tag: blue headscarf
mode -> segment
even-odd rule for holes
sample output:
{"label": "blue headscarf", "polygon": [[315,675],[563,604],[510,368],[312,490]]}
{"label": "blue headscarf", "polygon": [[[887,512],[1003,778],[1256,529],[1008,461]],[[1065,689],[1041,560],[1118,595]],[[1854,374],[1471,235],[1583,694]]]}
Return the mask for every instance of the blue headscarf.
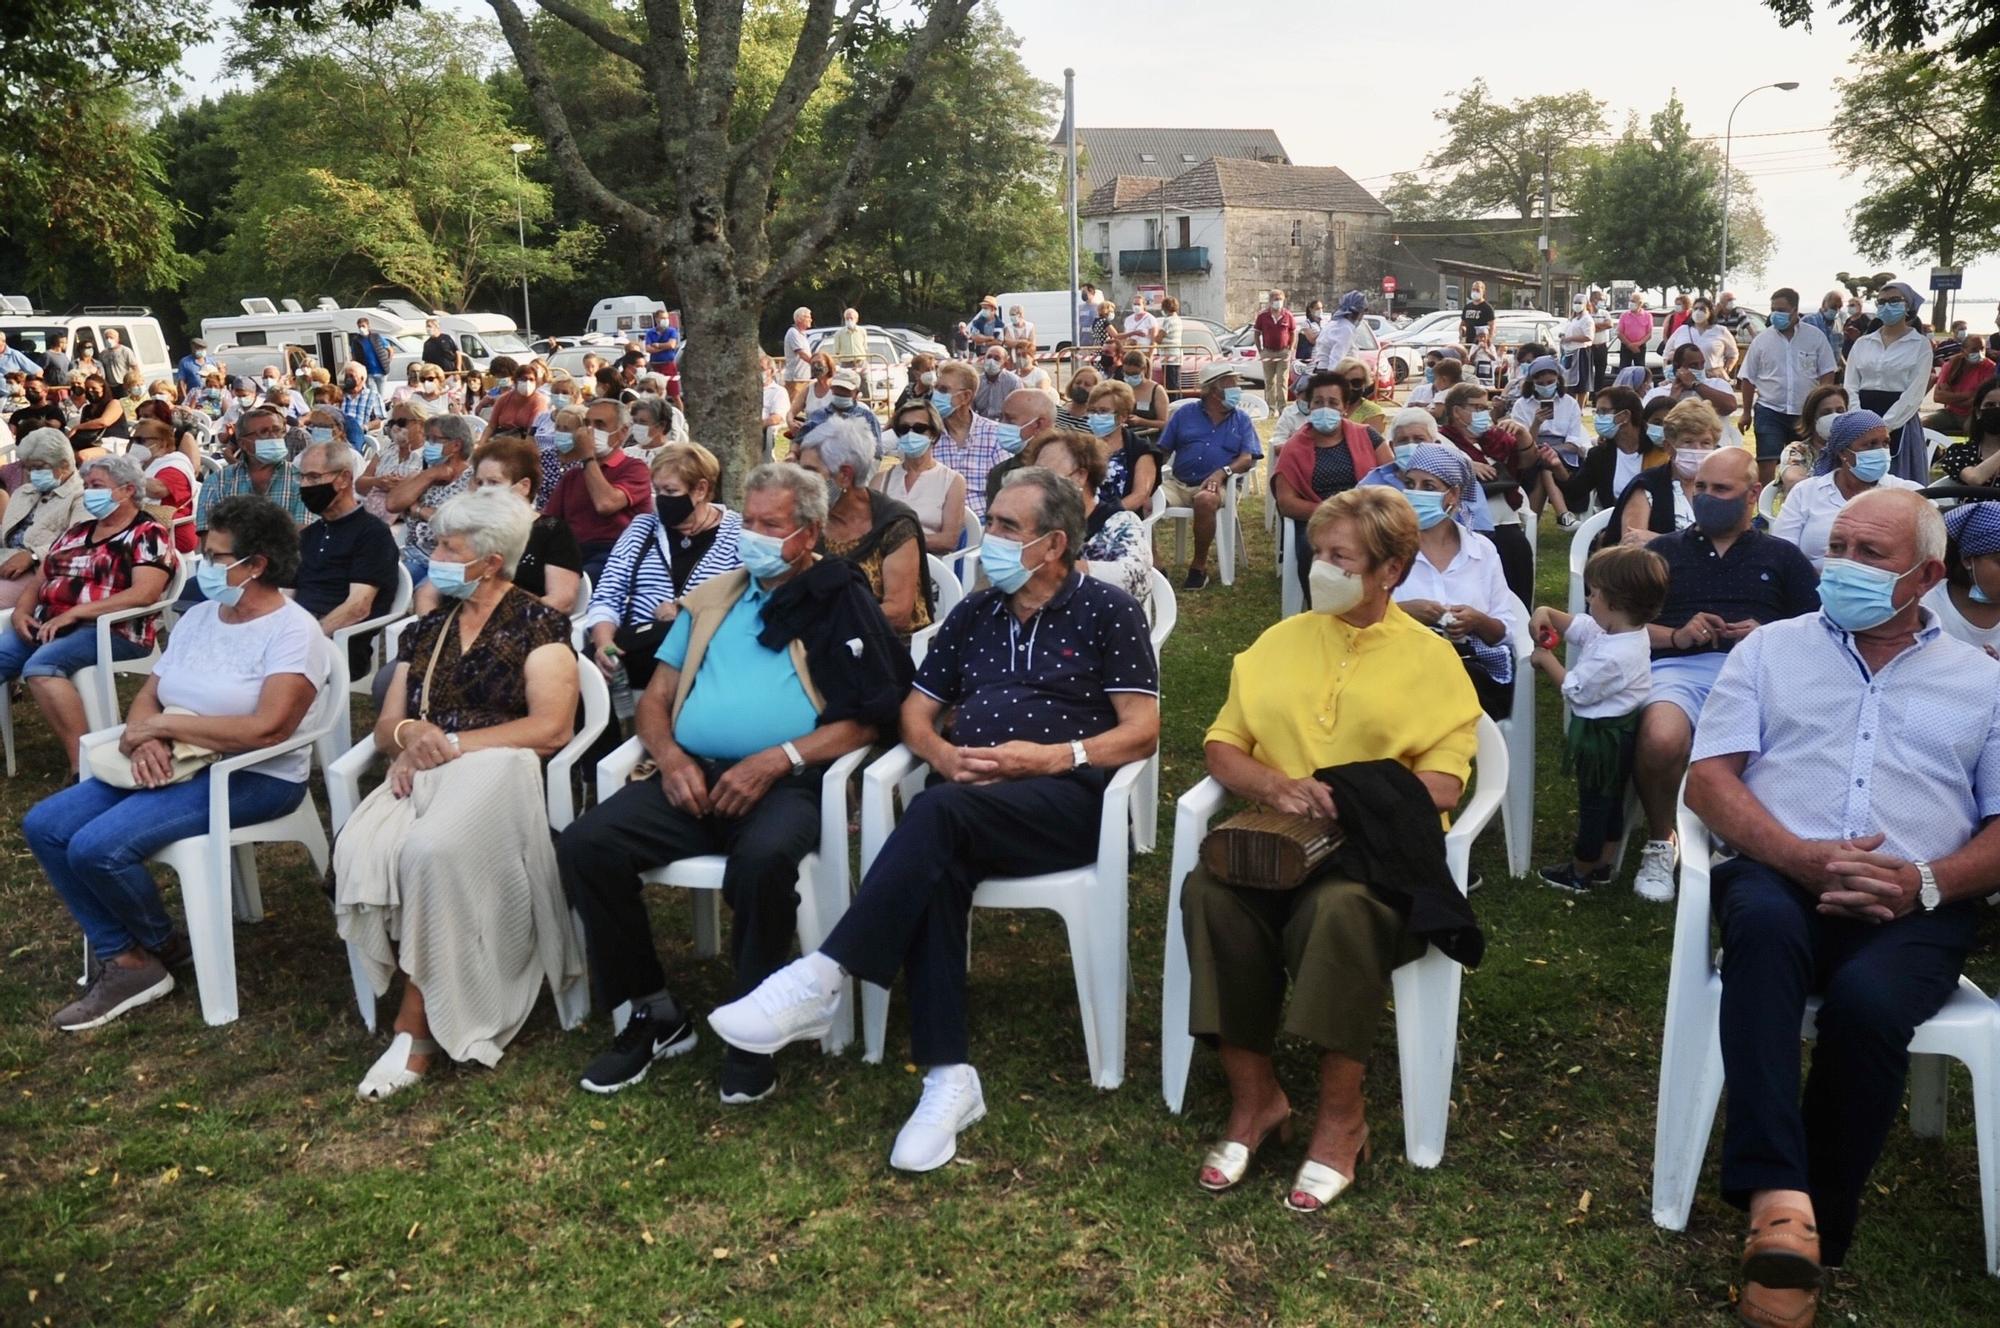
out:
{"label": "blue headscarf", "polygon": [[1830,429],[1826,446],[1814,467],[1814,475],[1826,475],[1836,469],[1841,455],[1852,448],[1859,439],[1874,429],[1886,428],[1886,422],[1876,412],[1863,408],[1849,411],[1836,415]]}
{"label": "blue headscarf", "polygon": [[1419,471],[1433,476],[1464,495],[1473,478],[1470,464],[1456,448],[1435,443],[1426,443],[1418,446],[1405,469],[1405,474]]}
{"label": "blue headscarf", "polygon": [[1536,376],[1544,372],[1557,374],[1559,383],[1563,373],[1562,366],[1556,357],[1549,355],[1543,355],[1534,360],[1530,365],[1524,377],[1530,381]]}
{"label": "blue headscarf", "polygon": [[1620,369],[1613,380],[1613,386],[1638,391],[1643,391],[1650,387],[1650,372],[1645,366],[1636,364]]}
{"label": "blue headscarf", "polygon": [[1360,314],[1366,310],[1367,296],[1359,290],[1351,290],[1342,296],[1336,308],[1336,315]]}
{"label": "blue headscarf", "polygon": [[1957,544],[1961,556],[1968,558],[2000,553],[2000,502],[1982,501],[1959,505],[1945,517],[1947,532]]}

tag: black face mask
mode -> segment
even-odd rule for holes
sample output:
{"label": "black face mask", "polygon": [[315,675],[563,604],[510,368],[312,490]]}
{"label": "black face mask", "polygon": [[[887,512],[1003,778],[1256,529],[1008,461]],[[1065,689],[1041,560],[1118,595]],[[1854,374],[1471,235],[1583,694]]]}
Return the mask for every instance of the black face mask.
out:
{"label": "black face mask", "polygon": [[689,494],[656,494],[656,513],[660,521],[668,527],[678,527],[692,516],[696,506],[693,499]]}
{"label": "black face mask", "polygon": [[319,515],[328,510],[335,500],[338,487],[332,483],[321,484],[300,486],[299,494],[302,505],[312,514]]}
{"label": "black face mask", "polygon": [[1069,395],[1073,403],[1079,406],[1086,405],[1090,391],[1086,388],[1072,388]]}
{"label": "black face mask", "polygon": [[1979,414],[1978,419],[1982,435],[2000,434],[2000,405],[1989,405],[1982,408]]}

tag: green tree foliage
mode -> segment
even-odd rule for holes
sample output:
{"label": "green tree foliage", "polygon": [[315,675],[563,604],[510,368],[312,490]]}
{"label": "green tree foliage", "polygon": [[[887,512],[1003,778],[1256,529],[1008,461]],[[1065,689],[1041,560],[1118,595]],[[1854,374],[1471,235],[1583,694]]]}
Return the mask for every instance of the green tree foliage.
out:
{"label": "green tree foliage", "polygon": [[[1610,150],[1591,154],[1586,164],[1576,210],[1579,256],[1589,271],[1629,278],[1648,288],[1708,289],[1719,261],[1722,166],[1719,151],[1692,138],[1677,95],[1641,129],[1635,117]],[[1759,273],[1772,245],[1747,180],[1738,175],[1732,185],[1731,265]]]}
{"label": "green tree foliage", "polygon": [[1476,79],[1453,103],[1433,113],[1446,129],[1446,143],[1426,158],[1425,167],[1432,177],[1431,215],[1442,217],[1479,217],[1505,211],[1524,219],[1540,215],[1545,153],[1556,213],[1571,209],[1587,161],[1585,139],[1605,131],[1604,103],[1586,91],[1536,95],[1507,104],[1493,99],[1484,79]]}
{"label": "green tree foliage", "polygon": [[1870,262],[1929,257],[1950,266],[2000,250],[2000,175],[1995,172],[1993,143],[2000,130],[2000,96],[1981,68],[1923,52],[1859,56],[1855,76],[1837,84],[1843,106],[1831,129],[1831,141],[1847,171],[1862,173],[1869,192],[1850,214],[1851,237]]}
{"label": "green tree foliage", "polygon": [[[1863,45],[1874,51],[1911,51],[1940,45],[1935,39],[1943,35],[1946,52],[1959,60],[1983,64],[1990,73],[2000,66],[2000,0],[1843,0],[1833,7],[1842,23],[1854,26]],[[1765,4],[1777,15],[1782,26],[1812,26],[1813,0],[1765,0]]]}

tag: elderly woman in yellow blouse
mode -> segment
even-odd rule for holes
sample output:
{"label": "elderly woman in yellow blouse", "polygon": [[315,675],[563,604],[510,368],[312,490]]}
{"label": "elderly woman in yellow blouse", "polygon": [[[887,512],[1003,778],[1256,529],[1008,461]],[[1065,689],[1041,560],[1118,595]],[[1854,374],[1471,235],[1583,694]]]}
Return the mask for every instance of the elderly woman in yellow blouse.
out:
{"label": "elderly woman in yellow blouse", "polygon": [[[1380,486],[1347,490],[1324,502],[1309,519],[1311,612],[1283,619],[1234,659],[1227,702],[1206,734],[1207,771],[1234,796],[1292,815],[1336,816],[1332,794],[1314,771],[1359,762],[1390,759],[1413,773],[1441,814],[1457,805],[1475,753],[1479,704],[1453,647],[1398,608],[1391,596],[1417,558],[1419,525],[1400,492]],[[1318,1112],[1302,1165],[1284,1202],[1298,1212],[1318,1211],[1351,1184],[1367,1139],[1362,1084],[1393,969],[1424,954],[1426,941],[1407,927],[1402,912],[1366,885],[1330,872],[1288,891],[1241,889],[1223,884],[1198,865],[1183,885],[1183,914],[1191,972],[1190,1031],[1217,1047],[1233,1099],[1224,1137],[1204,1158],[1197,1182],[1216,1193],[1240,1183],[1257,1148],[1273,1132],[1288,1136],[1293,1107],[1275,1075],[1272,1046],[1279,1031],[1306,1039],[1320,1050]]]}

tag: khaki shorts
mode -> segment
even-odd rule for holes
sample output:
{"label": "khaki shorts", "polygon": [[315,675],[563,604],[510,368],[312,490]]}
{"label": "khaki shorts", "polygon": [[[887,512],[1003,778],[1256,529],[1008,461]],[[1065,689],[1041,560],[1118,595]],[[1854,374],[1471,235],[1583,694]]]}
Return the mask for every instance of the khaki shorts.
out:
{"label": "khaki shorts", "polygon": [[1193,508],[1195,497],[1202,489],[1202,485],[1182,483],[1169,468],[1161,477],[1161,487],[1165,493],[1168,506],[1174,507]]}

